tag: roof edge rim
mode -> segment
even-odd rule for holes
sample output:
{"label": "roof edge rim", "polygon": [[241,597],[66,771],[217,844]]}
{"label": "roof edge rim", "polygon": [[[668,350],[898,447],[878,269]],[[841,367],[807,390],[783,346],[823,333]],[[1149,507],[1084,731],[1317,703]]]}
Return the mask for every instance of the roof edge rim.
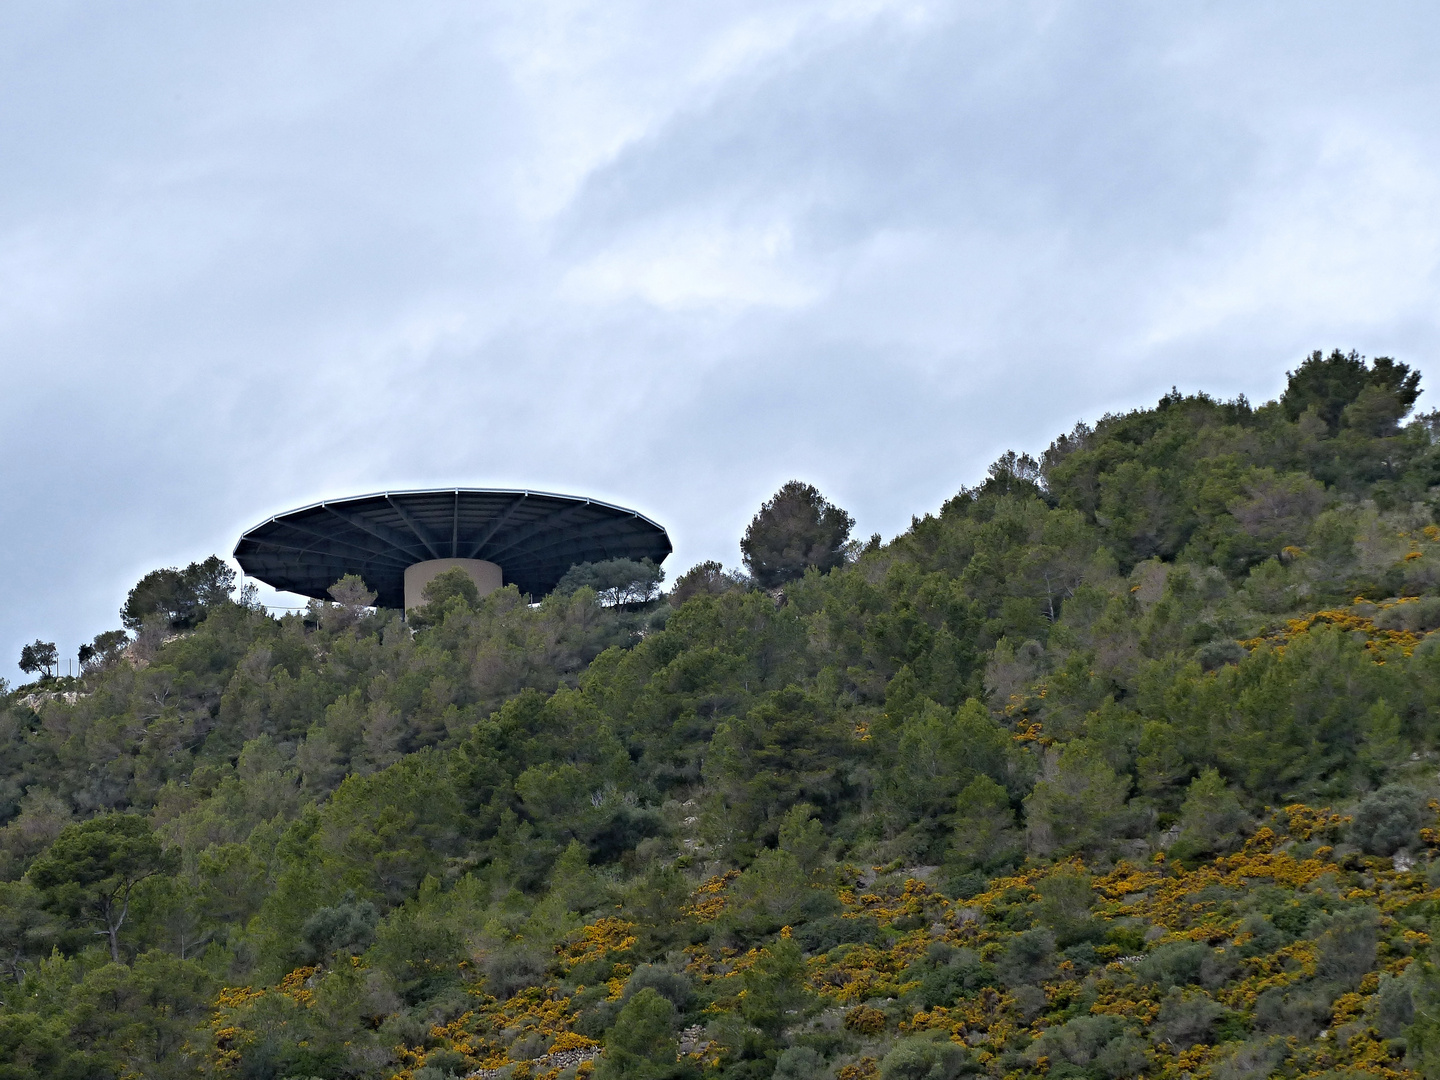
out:
{"label": "roof edge rim", "polygon": [[323,499],[272,515],[243,530],[232,552],[232,558],[236,556],[240,546],[252,532],[283,517],[333,504],[340,504],[373,498],[383,498],[396,495],[438,494],[447,492],[534,496],[547,497],[600,506],[625,513],[642,520],[664,533],[668,541],[668,529],[647,516],[633,509],[590,497],[529,489],[515,489],[468,487],[442,487],[436,488],[401,489],[378,491],[339,498]]}

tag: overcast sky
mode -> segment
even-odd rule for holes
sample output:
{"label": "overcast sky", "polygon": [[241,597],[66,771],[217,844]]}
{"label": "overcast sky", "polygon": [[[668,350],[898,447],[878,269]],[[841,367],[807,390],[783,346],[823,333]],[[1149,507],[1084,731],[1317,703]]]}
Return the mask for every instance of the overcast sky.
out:
{"label": "overcast sky", "polygon": [[116,625],[125,592],[144,571],[231,550],[240,531],[273,513],[325,497],[428,484],[519,487],[592,495],[641,510],[671,530],[671,576],[705,557],[738,564],[738,537],[759,503],[790,477],[807,479],[856,516],[858,533],[893,535],[983,472],[1007,448],[1036,451],[1077,420],[1152,402],[1171,386],[1268,400],[1308,350],[1338,346],[1399,358],[1434,378],[1440,307],[1440,10],[1432,4],[741,2],[282,3],[45,2],[0,7],[0,357],[6,376],[0,454],[0,656],[40,635],[72,657],[79,642]]}

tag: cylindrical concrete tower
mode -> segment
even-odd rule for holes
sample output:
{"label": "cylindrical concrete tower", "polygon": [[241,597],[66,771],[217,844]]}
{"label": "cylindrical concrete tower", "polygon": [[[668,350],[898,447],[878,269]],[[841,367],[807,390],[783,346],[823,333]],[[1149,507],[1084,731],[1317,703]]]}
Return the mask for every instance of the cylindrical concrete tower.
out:
{"label": "cylindrical concrete tower", "polygon": [[475,584],[481,597],[504,586],[501,567],[494,563],[475,559],[446,558],[415,563],[404,570],[404,606],[407,611],[424,603],[424,590],[435,577],[454,568],[462,568]]}

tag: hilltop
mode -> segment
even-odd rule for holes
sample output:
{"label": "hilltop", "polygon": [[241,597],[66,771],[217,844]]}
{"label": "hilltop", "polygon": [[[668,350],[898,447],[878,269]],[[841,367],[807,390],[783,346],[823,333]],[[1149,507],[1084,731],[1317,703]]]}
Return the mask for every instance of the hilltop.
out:
{"label": "hilltop", "polygon": [[1306,357],[1278,400],[1260,405],[1171,392],[1153,407],[1078,425],[1037,456],[1014,452],[894,540],[852,541],[850,516],[798,482],[762,507],[743,542],[744,572],[702,563],[657,596],[654,567],[584,566],[535,607],[511,587],[481,598],[460,574],[440,577],[407,623],[350,578],[306,612],[273,619],[210,562],[148,576],[125,602],[126,629],[97,637],[80,677],[11,690],[0,718],[0,1077],[650,1077],[805,1078],[1406,1076],[1440,1074],[1440,967],[1430,937],[1440,897],[1440,632],[1440,413],[1415,414],[1420,378],[1402,363],[1337,352]]}

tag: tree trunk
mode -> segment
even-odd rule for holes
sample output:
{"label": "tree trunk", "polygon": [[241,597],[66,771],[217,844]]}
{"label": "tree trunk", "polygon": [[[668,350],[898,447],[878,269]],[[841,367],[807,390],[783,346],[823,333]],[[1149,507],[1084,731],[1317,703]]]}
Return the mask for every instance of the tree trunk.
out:
{"label": "tree trunk", "polygon": [[124,890],[123,899],[119,907],[118,916],[114,911],[114,896],[105,905],[105,923],[113,961],[118,964],[120,960],[118,945],[118,933],[125,920],[128,913],[129,891],[131,886],[127,885]]}

